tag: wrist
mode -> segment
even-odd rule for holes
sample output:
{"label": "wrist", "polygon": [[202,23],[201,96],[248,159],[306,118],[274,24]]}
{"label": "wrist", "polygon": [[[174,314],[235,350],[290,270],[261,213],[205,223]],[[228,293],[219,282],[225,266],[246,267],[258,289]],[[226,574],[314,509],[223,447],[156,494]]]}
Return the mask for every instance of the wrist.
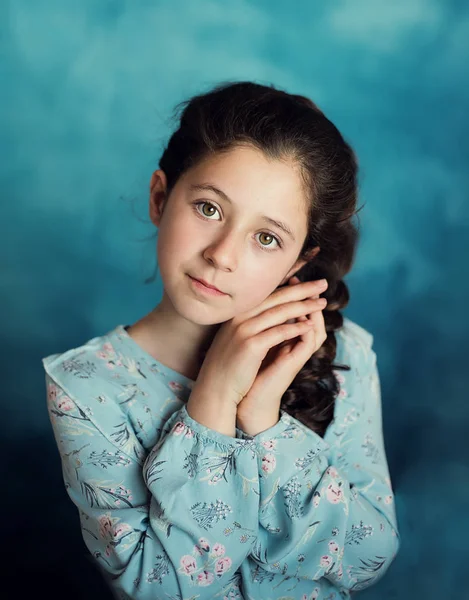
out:
{"label": "wrist", "polygon": [[191,418],[206,427],[223,434],[232,437],[236,437],[236,405],[229,401],[225,401],[219,397],[214,396],[193,391],[190,396],[186,405],[186,411]]}
{"label": "wrist", "polygon": [[281,416],[279,410],[275,413],[258,415],[249,414],[251,415],[243,415],[242,413],[238,412],[236,420],[236,426],[246,434],[253,437],[267,430],[276,425],[279,421]]}

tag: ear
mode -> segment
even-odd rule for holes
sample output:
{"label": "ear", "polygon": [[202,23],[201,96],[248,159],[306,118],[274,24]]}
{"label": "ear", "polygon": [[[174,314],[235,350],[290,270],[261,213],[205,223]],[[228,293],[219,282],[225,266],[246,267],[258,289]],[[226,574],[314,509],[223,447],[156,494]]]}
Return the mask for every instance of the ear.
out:
{"label": "ear", "polygon": [[165,203],[167,199],[167,180],[164,171],[160,170],[157,170],[153,172],[150,183],[150,190],[149,213],[151,220],[156,227],[160,226],[161,219],[163,214]]}
{"label": "ear", "polygon": [[313,260],[316,255],[320,252],[320,247],[318,246],[310,250],[306,258],[307,259],[297,260],[288,272],[282,281],[279,285],[283,285],[288,282],[288,280],[296,274],[304,265]]}

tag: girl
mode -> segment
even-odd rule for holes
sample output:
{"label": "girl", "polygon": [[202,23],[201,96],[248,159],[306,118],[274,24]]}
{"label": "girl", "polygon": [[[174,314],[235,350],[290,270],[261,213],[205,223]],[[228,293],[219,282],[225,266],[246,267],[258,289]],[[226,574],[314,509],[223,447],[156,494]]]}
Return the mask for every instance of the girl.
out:
{"label": "girl", "polygon": [[134,599],[343,599],[381,579],[397,553],[400,543],[382,432],[380,388],[372,335],[340,313],[350,299],[343,279],[352,267],[358,235],[352,220],[357,211],[357,162],[352,150],[335,127],[309,99],[248,81],[221,85],[184,103],[179,125],[165,149],[150,184],[150,218],[158,230],[157,255],[164,288],[161,302],[132,326],[119,326],[79,347],[44,358],[50,418],[61,458],[66,489],[79,514],[84,540],[117,598]]}

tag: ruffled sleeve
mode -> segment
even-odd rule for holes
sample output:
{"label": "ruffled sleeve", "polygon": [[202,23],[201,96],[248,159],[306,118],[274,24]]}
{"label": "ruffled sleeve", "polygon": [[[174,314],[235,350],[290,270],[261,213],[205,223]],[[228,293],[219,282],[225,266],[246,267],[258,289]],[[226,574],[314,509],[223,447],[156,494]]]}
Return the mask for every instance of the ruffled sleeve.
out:
{"label": "ruffled sleeve", "polygon": [[253,548],[251,558],[261,571],[314,581],[327,580],[341,590],[356,591],[370,586],[383,576],[392,562],[399,548],[399,537],[392,490],[383,441],[380,388],[376,356],[371,346],[370,338],[359,334],[352,324],[341,334],[344,347],[344,361],[351,366],[351,370],[336,372],[341,388],[335,406],[334,419],[323,438],[283,411],[279,423],[252,438],[257,444],[259,460],[260,494],[259,538]]}
{"label": "ruffled sleeve", "polygon": [[[207,428],[189,417],[185,406],[173,413],[163,426],[158,441],[146,457],[132,450],[139,444],[132,441],[131,429],[125,421],[125,413],[121,413],[122,424],[103,416],[115,414],[118,408],[109,401],[110,394],[100,396],[99,381],[94,379],[92,384],[83,379],[61,383],[58,368],[53,368],[46,375],[48,410],[61,460],[67,494],[78,509],[84,542],[119,599],[185,598],[213,598],[229,586],[235,572],[249,553],[256,538],[258,529],[259,492],[256,454],[251,441],[233,438]],[[107,403],[90,409],[90,398],[105,398]]]}

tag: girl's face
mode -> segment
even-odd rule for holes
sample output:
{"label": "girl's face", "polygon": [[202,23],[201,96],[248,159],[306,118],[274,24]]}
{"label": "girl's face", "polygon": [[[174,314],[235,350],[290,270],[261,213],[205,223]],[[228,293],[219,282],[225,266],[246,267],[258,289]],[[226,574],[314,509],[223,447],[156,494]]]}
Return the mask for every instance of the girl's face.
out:
{"label": "girl's face", "polygon": [[[157,250],[159,267],[164,286],[163,304],[170,302],[179,315],[191,322],[206,325],[221,323],[260,304],[281,284],[285,283],[304,263],[296,261],[307,232],[306,202],[299,174],[290,163],[268,160],[259,150],[244,146],[208,159],[188,171],[180,178],[165,203],[166,176],[160,169],[153,174],[151,185],[150,215],[158,230]],[[189,276],[203,279],[227,294],[222,296],[207,295],[197,290]],[[285,224],[291,234],[271,222],[269,218]]]}

